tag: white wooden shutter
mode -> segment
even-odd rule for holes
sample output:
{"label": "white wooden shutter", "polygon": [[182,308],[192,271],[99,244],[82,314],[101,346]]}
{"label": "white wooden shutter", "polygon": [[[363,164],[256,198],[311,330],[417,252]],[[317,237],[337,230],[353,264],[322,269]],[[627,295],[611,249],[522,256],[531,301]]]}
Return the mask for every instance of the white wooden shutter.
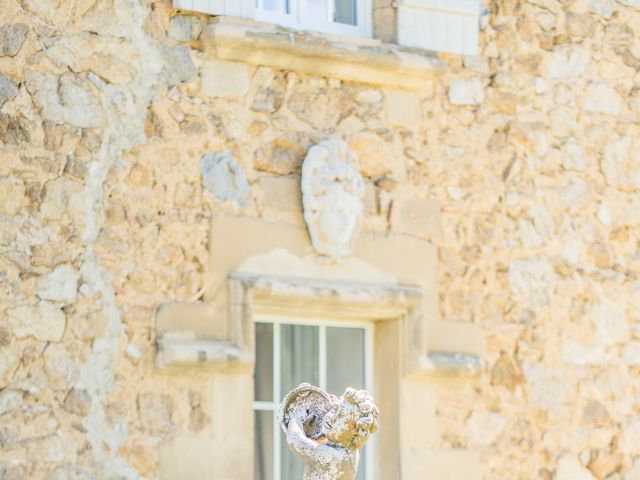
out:
{"label": "white wooden shutter", "polygon": [[254,16],[254,0],[173,0],[174,7],[181,9],[188,10],[215,15],[226,15],[252,19]]}
{"label": "white wooden shutter", "polygon": [[472,55],[477,54],[479,25],[479,18],[481,10],[480,0],[402,0],[398,7],[398,43],[401,45],[437,51]]}

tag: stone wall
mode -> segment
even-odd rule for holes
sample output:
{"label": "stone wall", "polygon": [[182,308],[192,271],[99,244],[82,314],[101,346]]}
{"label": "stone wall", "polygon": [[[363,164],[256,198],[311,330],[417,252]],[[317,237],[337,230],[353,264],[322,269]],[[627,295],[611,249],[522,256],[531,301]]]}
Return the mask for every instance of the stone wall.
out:
{"label": "stone wall", "polygon": [[[640,4],[635,0],[493,1],[489,23],[481,34],[481,57],[442,57],[448,67],[429,94],[396,91],[268,68],[205,59],[196,42],[207,17],[178,15],[165,4],[138,0],[0,0],[0,479],[160,478],[162,446],[175,436],[219,435],[231,448],[235,439],[225,437],[219,395],[233,380],[207,380],[202,372],[168,378],[156,372],[154,309],[165,301],[196,301],[206,297],[211,216],[220,213],[298,222],[299,166],[310,144],[330,136],[342,136],[359,156],[368,191],[366,230],[408,233],[435,242],[439,249],[439,306],[441,320],[471,322],[484,333],[484,373],[477,382],[429,382],[423,391],[425,408],[434,410],[425,450],[478,451],[484,479],[640,479],[640,258],[637,251],[640,232]],[[230,464],[209,478],[231,478],[225,472],[243,468],[236,478],[248,478],[251,466]],[[458,474],[436,473],[437,478],[467,478]]]}

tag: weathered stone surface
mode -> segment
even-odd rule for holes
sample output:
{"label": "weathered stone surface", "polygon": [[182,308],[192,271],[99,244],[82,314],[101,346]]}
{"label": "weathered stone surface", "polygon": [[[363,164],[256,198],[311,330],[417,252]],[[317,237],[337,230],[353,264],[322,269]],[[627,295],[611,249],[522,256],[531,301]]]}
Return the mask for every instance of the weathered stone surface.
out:
{"label": "weathered stone surface", "polygon": [[11,390],[6,390],[0,393],[0,416],[7,414],[12,412],[19,407],[22,402],[22,395],[20,392]]}
{"label": "weathered stone surface", "polygon": [[64,334],[66,321],[65,315],[59,307],[50,302],[44,301],[40,301],[36,306],[32,307],[22,306],[9,311],[9,324],[14,335],[18,338],[32,337],[38,340],[50,342],[57,342],[61,341]]}
{"label": "weathered stone surface", "polygon": [[291,132],[277,138],[272,142],[265,145],[256,152],[254,164],[256,170],[283,175],[295,174],[299,174],[304,159],[311,144],[309,136],[301,132]]}
{"label": "weathered stone surface", "polygon": [[223,202],[231,199],[241,206],[245,204],[249,190],[249,186],[241,166],[233,159],[231,152],[227,150],[222,152],[212,153],[203,156],[200,161],[200,168],[204,187],[212,193],[219,200]]}
{"label": "weathered stone surface", "polygon": [[23,144],[28,142],[31,140],[26,120],[21,115],[11,115],[0,113],[0,142],[7,144]]}
{"label": "weathered stone surface", "polygon": [[9,177],[0,177],[0,199],[3,199],[0,203],[0,213],[4,215],[11,216],[16,214],[27,204],[26,191],[25,185],[21,179],[16,177],[11,176]]}
{"label": "weathered stone surface", "polygon": [[558,467],[554,479],[559,480],[597,480],[580,462],[575,456],[567,454],[558,460]]}
{"label": "weathered stone surface", "polygon": [[584,107],[587,112],[603,113],[611,115],[616,115],[620,114],[622,107],[622,100],[613,87],[604,83],[593,83],[588,86],[585,93]]}
{"label": "weathered stone surface", "polygon": [[617,188],[628,191],[635,191],[640,190],[640,171],[632,166],[640,157],[636,146],[630,137],[624,137],[608,144],[601,159],[601,167],[608,183]]}
{"label": "weathered stone surface", "polygon": [[91,397],[87,391],[71,389],[65,398],[63,404],[63,408],[68,412],[85,417],[90,411],[92,401]]}
{"label": "weathered stone surface", "polygon": [[0,74],[0,107],[7,101],[13,98],[18,92],[18,88],[16,84],[4,75]]}
{"label": "weathered stone surface", "polygon": [[[170,85],[190,81],[196,77],[197,70],[191,57],[191,51],[186,47],[182,45],[178,45],[165,49],[164,63],[162,73],[165,81]],[[214,80],[207,76],[207,82],[205,84],[205,70],[203,67],[203,88],[213,88],[217,85]],[[210,85],[208,82],[213,82]]]}
{"label": "weathered stone surface", "polygon": [[171,398],[166,395],[151,393],[141,393],[137,399],[138,414],[143,428],[147,429],[153,432],[167,432],[172,430],[174,426],[172,420],[173,404]]}
{"label": "weathered stone surface", "polygon": [[45,372],[49,387],[57,391],[68,391],[75,383],[78,377],[78,373],[79,366],[77,362],[66,349],[62,344],[50,344],[44,352]]}
{"label": "weathered stone surface", "polygon": [[15,24],[6,24],[0,27],[0,57],[7,56],[13,57],[18,53],[26,39],[29,29],[28,25],[21,23]]}
{"label": "weathered stone surface", "polygon": [[0,389],[6,388],[10,383],[17,368],[18,368],[20,360],[16,354],[7,347],[2,346],[0,349]]}
{"label": "weathered stone surface", "polygon": [[551,55],[545,57],[542,68],[551,79],[561,79],[578,77],[583,75],[590,61],[590,55],[588,50],[584,49],[579,46],[567,45],[556,46]]}
{"label": "weathered stone surface", "polygon": [[247,65],[242,63],[213,60],[208,60],[203,63],[200,74],[202,83],[202,90],[203,94],[211,97],[237,97],[244,96],[247,92],[249,88],[249,69]]}
{"label": "weathered stone surface", "polygon": [[375,133],[367,132],[361,132],[351,137],[348,142],[349,146],[358,157],[358,161],[362,175],[366,177],[373,178],[379,177],[391,172],[397,163],[397,159],[393,153],[391,147],[385,140]]}
{"label": "weathered stone surface", "polygon": [[26,85],[41,113],[44,119],[57,123],[67,123],[71,125],[86,128],[100,127],[103,123],[104,119],[100,103],[93,86],[84,78],[71,74],[65,74],[59,77],[51,74],[28,70],[26,74]]}
{"label": "weathered stone surface", "polygon": [[484,100],[484,86],[482,80],[478,78],[473,78],[466,80],[455,80],[449,85],[448,94],[449,102],[454,105],[480,105]]}
{"label": "weathered stone surface", "polygon": [[407,92],[389,90],[385,92],[385,110],[387,122],[393,126],[399,126],[411,129],[418,128],[422,120],[422,109],[420,99],[417,95]]}
{"label": "weathered stone surface", "polygon": [[70,265],[63,264],[56,267],[53,271],[46,275],[40,280],[38,290],[38,297],[43,300],[47,300],[70,303],[74,302],[77,297],[77,293],[79,276],[77,271]]}
{"label": "weathered stone surface", "polygon": [[341,119],[347,116],[352,107],[351,100],[344,90],[334,89],[329,89],[316,92],[297,92],[292,95],[288,103],[289,109],[301,120],[306,122],[314,128],[323,131],[329,131],[335,128]]}

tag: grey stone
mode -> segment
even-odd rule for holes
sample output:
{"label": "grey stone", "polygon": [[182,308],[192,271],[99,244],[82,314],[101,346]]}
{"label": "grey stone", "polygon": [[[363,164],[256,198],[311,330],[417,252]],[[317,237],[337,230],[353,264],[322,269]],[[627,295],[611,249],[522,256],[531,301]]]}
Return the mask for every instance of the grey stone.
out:
{"label": "grey stone", "polygon": [[0,73],[0,107],[7,101],[13,98],[18,92],[18,88],[16,84],[6,77]]}
{"label": "grey stone", "polygon": [[26,88],[32,96],[44,119],[56,123],[67,123],[78,127],[87,128],[100,127],[104,121],[102,109],[98,99],[94,92],[91,83],[80,76],[69,74],[65,74],[59,77],[53,74],[31,71],[26,71]]}
{"label": "grey stone", "polygon": [[182,45],[177,45],[173,47],[166,49],[164,53],[165,63],[163,73],[166,83],[171,85],[183,82],[187,82],[194,78],[197,72],[196,68],[191,58],[190,49]]}
{"label": "grey stone", "polygon": [[249,186],[244,173],[240,166],[233,158],[229,149],[225,151],[207,154],[202,157],[200,163],[203,186],[212,193],[221,201],[233,200],[240,205],[244,205],[249,191]]}
{"label": "grey stone", "polygon": [[25,41],[28,30],[28,26],[24,24],[11,24],[0,27],[0,57],[5,56],[10,56],[12,57],[16,55]]}
{"label": "grey stone", "polygon": [[170,18],[167,32],[168,36],[179,41],[192,41],[198,39],[202,30],[202,25],[198,17],[191,15],[177,15]]}

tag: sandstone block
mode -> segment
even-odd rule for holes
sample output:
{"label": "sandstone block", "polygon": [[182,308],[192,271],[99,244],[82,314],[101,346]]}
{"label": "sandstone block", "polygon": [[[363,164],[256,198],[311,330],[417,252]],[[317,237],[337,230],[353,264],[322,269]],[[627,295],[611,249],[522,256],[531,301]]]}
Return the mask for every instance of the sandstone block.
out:
{"label": "sandstone block", "polygon": [[431,240],[440,238],[441,216],[441,208],[439,202],[433,199],[413,197],[404,197],[393,202],[390,221],[392,230],[400,233],[404,233]]}
{"label": "sandstone block", "polygon": [[368,132],[362,132],[354,135],[348,141],[349,146],[357,156],[361,174],[366,177],[373,178],[379,177],[392,171],[396,161],[390,145],[379,136],[374,133]]}
{"label": "sandstone block", "polygon": [[89,413],[92,401],[91,397],[86,390],[71,389],[67,395],[63,403],[63,408],[68,412],[81,416],[85,416]]}
{"label": "sandstone block", "polygon": [[0,107],[7,101],[13,98],[18,92],[18,88],[16,84],[4,75],[0,74]]}
{"label": "sandstone block", "polygon": [[42,278],[39,284],[38,291],[38,297],[43,300],[47,300],[71,303],[75,301],[77,297],[77,291],[79,275],[77,271],[71,266],[67,264],[63,264],[58,266],[51,272]]}
{"label": "sandstone block", "polygon": [[209,60],[204,62],[201,69],[202,91],[204,95],[212,97],[240,97],[245,95],[249,88],[250,83],[249,70],[247,65],[243,63],[214,60]]}
{"label": "sandstone block", "polygon": [[85,128],[93,128],[102,126],[104,119],[100,103],[92,85],[88,80],[73,74],[64,74],[59,77],[52,74],[33,71],[26,71],[26,85],[44,119],[57,123],[67,123],[74,126]]}
{"label": "sandstone block", "polygon": [[317,91],[302,91],[294,93],[291,97],[288,104],[289,109],[301,120],[306,122],[314,128],[323,131],[330,131],[334,129],[340,121],[350,112],[352,105],[350,96],[344,91],[340,89],[328,89]]}
{"label": "sandstone block", "polygon": [[44,352],[45,372],[48,382],[48,387],[57,391],[68,391],[75,383],[78,377],[78,371],[79,365],[76,359],[73,358],[63,345],[59,344],[50,344]]}
{"label": "sandstone block", "polygon": [[400,91],[389,90],[385,92],[385,111],[387,120],[390,125],[405,127],[411,129],[418,127],[422,120],[422,110],[419,97],[412,93]]}
{"label": "sandstone block", "polygon": [[596,335],[599,342],[604,345],[612,345],[627,342],[630,337],[630,329],[627,320],[624,304],[616,302],[604,298],[599,300],[593,309],[592,314],[596,331]]}
{"label": "sandstone block", "polygon": [[309,136],[302,132],[289,132],[277,138],[272,142],[265,145],[257,151],[254,165],[257,170],[281,175],[300,174],[302,163],[311,145]]}
{"label": "sandstone block", "polygon": [[196,68],[191,58],[191,53],[190,49],[182,45],[177,45],[165,50],[164,55],[164,62],[162,74],[166,82],[170,85],[191,81],[197,74]]}
{"label": "sandstone block", "polygon": [[541,67],[543,72],[552,79],[575,78],[583,75],[591,58],[589,51],[580,46],[568,45],[561,45],[554,48],[552,54],[545,57]]}
{"label": "sandstone block", "polygon": [[64,334],[66,321],[65,315],[59,307],[52,303],[45,301],[40,301],[37,306],[33,307],[27,306],[22,306],[9,311],[9,323],[14,335],[18,338],[32,337],[38,340],[49,342],[57,342],[61,341]]}
{"label": "sandstone block", "polygon": [[5,414],[10,413],[20,406],[22,402],[22,395],[20,392],[12,390],[4,390],[0,395],[0,416]]}
{"label": "sandstone block", "polygon": [[27,25],[23,24],[7,24],[0,27],[0,57],[5,56],[10,56],[12,57],[16,55],[22,46],[26,38],[27,33],[29,29]]}
{"label": "sandstone block", "polygon": [[620,441],[619,448],[621,452],[634,455],[638,455],[640,452],[640,417],[636,416],[626,420],[622,426],[622,437]]}
{"label": "sandstone block", "polygon": [[209,191],[219,200],[223,202],[231,199],[240,205],[244,205],[249,191],[249,186],[241,166],[234,160],[230,151],[225,149],[225,151],[207,154],[202,157],[200,161],[200,166],[203,186]]}
{"label": "sandstone block", "polygon": [[302,223],[302,205],[301,200],[302,196],[299,176],[261,176],[259,180],[259,184],[262,194],[262,200],[265,208],[271,210],[288,214]]}
{"label": "sandstone block", "polygon": [[601,168],[608,183],[613,186],[622,190],[631,191],[635,191],[640,190],[640,171],[636,166],[640,156],[637,149],[635,141],[628,137],[624,137],[607,145],[601,160]]}
{"label": "sandstone block", "polygon": [[480,105],[484,100],[484,86],[482,80],[478,78],[471,78],[473,79],[455,80],[449,85],[448,94],[449,102],[454,105]]}
{"label": "sandstone block", "polygon": [[568,454],[559,459],[558,466],[554,480],[597,480],[580,462],[576,457]]}

